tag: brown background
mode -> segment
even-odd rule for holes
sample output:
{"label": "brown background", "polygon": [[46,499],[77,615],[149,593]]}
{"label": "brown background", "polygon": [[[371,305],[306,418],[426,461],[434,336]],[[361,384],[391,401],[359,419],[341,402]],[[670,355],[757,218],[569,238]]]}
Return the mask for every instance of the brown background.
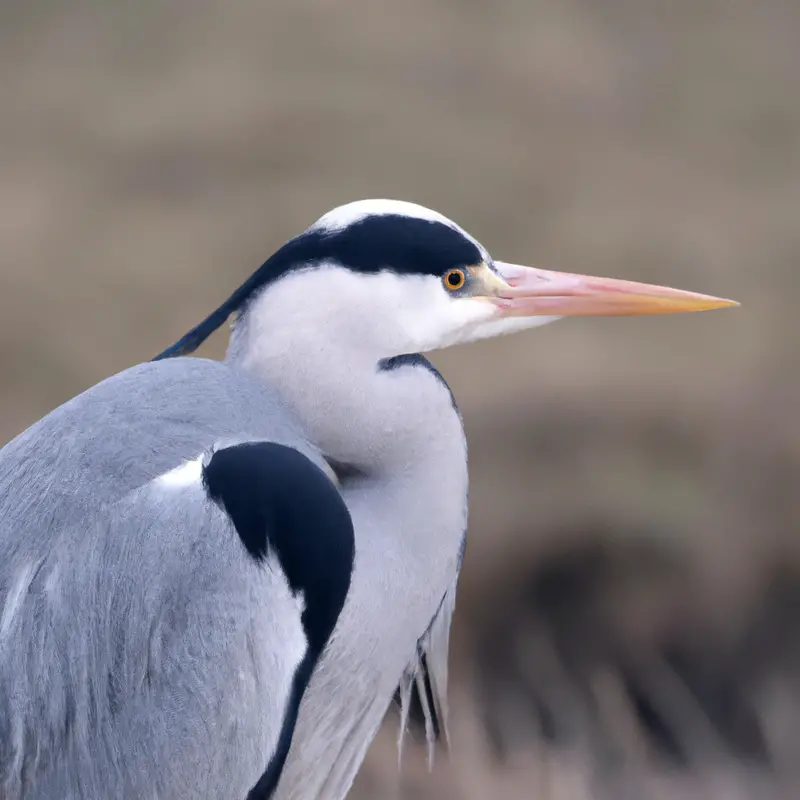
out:
{"label": "brown background", "polygon": [[[528,0],[340,0],[297,0],[92,3],[15,2],[0,8],[0,433],[5,441],[57,404],[112,372],[152,356],[206,314],[277,246],[331,207],[360,197],[387,196],[425,203],[456,219],[504,260],[664,283],[739,299],[739,311],[669,318],[567,321],[539,331],[436,355],[461,404],[470,437],[472,525],[454,644],[454,754],[427,776],[413,747],[399,779],[392,749],[396,720],[375,745],[353,795],[358,798],[637,798],[797,796],[799,582],[795,575],[800,516],[800,358],[795,354],[800,262],[800,5],[790,0]],[[221,355],[225,338],[219,334],[203,353]]]}

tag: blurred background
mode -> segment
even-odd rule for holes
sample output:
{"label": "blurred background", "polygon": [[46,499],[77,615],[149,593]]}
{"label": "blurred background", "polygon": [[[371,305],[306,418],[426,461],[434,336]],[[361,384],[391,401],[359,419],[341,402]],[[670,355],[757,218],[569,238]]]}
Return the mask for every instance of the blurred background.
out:
{"label": "blurred background", "polygon": [[[678,317],[579,320],[434,356],[459,400],[470,439],[471,527],[453,643],[453,750],[428,775],[422,746],[410,745],[400,775],[396,766],[397,717],[389,717],[351,794],[357,800],[660,798],[759,798],[800,796],[800,356],[795,352],[800,281],[800,7],[794,0],[406,0],[390,3],[373,0],[186,0],[95,3],[18,0],[0,8],[0,440],[7,440],[56,405],[109,374],[151,357],[197,322],[282,243],[331,207],[360,197],[394,197],[426,204],[458,220],[501,259],[565,270],[639,279],[739,299],[741,310]],[[220,357],[226,338],[219,333],[201,353]]]}

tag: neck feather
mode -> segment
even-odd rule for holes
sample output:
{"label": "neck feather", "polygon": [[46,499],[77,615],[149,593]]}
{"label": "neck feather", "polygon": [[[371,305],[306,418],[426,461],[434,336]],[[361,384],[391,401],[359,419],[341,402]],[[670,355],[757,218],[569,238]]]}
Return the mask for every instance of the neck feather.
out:
{"label": "neck feather", "polygon": [[266,335],[246,319],[235,326],[227,356],[228,362],[257,376],[277,392],[300,420],[309,438],[331,460],[369,473],[406,471],[416,464],[425,464],[433,456],[441,456],[440,445],[456,442],[462,447],[463,427],[450,390],[441,376],[425,358],[416,354],[383,358],[366,348],[353,347],[351,343],[327,339],[308,329],[276,330]]}
{"label": "neck feather", "polygon": [[[341,490],[353,520],[356,539],[356,561],[348,598],[324,656],[304,696],[294,737],[295,744],[281,778],[280,795],[296,800],[315,795],[343,799],[402,677],[418,659],[420,642],[457,578],[466,527],[467,464],[464,432],[448,386],[427,361],[419,355],[387,356],[371,349],[369,337],[342,339],[320,335],[320,325],[268,326],[274,314],[259,314],[257,306],[236,324],[227,357],[230,363],[257,376],[278,393],[302,423],[308,437],[330,460],[354,468],[354,478],[342,482]],[[446,657],[446,642],[433,661],[441,664]],[[449,613],[440,625],[449,627]],[[308,763],[317,765],[309,777]]]}

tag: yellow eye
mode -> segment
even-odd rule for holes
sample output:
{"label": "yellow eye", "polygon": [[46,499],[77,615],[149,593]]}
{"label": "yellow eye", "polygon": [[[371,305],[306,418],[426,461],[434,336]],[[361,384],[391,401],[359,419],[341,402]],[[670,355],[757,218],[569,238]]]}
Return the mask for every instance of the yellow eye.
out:
{"label": "yellow eye", "polygon": [[451,269],[446,272],[444,276],[444,283],[447,289],[451,291],[455,291],[463,287],[466,279],[465,276],[464,271],[460,269]]}

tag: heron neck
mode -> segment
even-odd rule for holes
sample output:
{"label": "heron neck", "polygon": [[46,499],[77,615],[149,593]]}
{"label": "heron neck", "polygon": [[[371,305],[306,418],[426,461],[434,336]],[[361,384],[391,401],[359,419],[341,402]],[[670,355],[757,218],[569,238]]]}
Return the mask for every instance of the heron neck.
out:
{"label": "heron neck", "polygon": [[466,439],[461,419],[447,384],[427,360],[417,354],[377,359],[356,348],[340,346],[332,340],[304,344],[305,332],[295,330],[290,347],[276,337],[257,336],[258,347],[248,347],[234,335],[228,355],[228,362],[255,375],[279,395],[301,423],[306,437],[339,472],[342,492],[356,524],[357,540],[365,531],[374,541],[357,543],[362,556],[379,540],[375,558],[379,560],[392,551],[406,568],[419,567],[424,575],[441,567],[444,584],[433,588],[437,605],[457,569],[466,528],[468,479]]}
{"label": "heron neck", "polygon": [[[467,461],[464,431],[447,384],[421,356],[400,356],[386,360],[359,348],[330,340],[320,341],[302,329],[249,338],[246,327],[234,332],[228,354],[230,364],[252,373],[276,391],[299,418],[309,439],[331,460],[354,468],[352,477],[345,476],[341,489],[353,520],[356,538],[356,562],[349,595],[323,660],[304,695],[294,737],[302,746],[302,753],[291,751],[278,789],[282,797],[297,800],[312,796],[344,798],[406,668],[417,659],[418,643],[454,585],[458,573],[466,526]],[[308,776],[308,764],[316,764],[314,775]]]}
{"label": "heron neck", "polygon": [[448,442],[463,450],[463,427],[449,387],[428,362],[419,355],[385,358],[356,344],[324,340],[295,328],[287,338],[286,332],[277,331],[267,336],[250,336],[245,326],[234,331],[226,358],[229,363],[255,375],[277,393],[300,420],[309,439],[332,461],[352,467],[365,474],[407,473],[416,467],[446,457],[442,449]]}

